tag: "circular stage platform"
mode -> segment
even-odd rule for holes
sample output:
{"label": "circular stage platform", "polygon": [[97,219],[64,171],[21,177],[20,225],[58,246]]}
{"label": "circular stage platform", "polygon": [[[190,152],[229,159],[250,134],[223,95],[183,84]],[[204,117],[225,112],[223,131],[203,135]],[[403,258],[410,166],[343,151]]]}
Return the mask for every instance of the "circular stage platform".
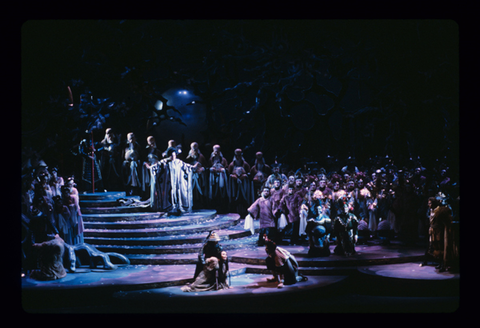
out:
{"label": "circular stage platform", "polygon": [[[445,310],[454,311],[458,307],[460,274],[441,273],[432,266],[419,267],[425,251],[425,245],[406,245],[396,240],[384,243],[380,240],[371,240],[356,246],[356,253],[349,257],[333,254],[334,245],[330,245],[332,254],[327,257],[308,257],[308,242],[298,245],[278,244],[296,257],[301,275],[308,277],[307,281],[277,289],[276,283],[268,283],[266,279],[272,277],[265,264],[265,247],[256,245],[259,228],[256,220],[254,233],[244,229],[244,220],[234,213],[220,215],[213,210],[199,210],[177,217],[124,206],[115,201],[122,197],[122,192],[102,195],[84,195],[82,211],[85,223],[85,243],[95,246],[100,252],[124,254],[129,260],[130,264],[118,264],[116,270],[105,270],[99,267],[80,266],[73,272],[67,271],[67,277],[52,281],[36,281],[27,276],[21,277],[22,308],[28,312],[98,312],[103,313],[172,312],[176,313],[203,312],[321,312],[367,312],[380,310],[365,304],[390,304],[375,297],[406,297],[404,307],[383,308],[387,311],[424,311],[432,305],[431,311]],[[232,289],[194,293],[181,291],[181,287],[192,282],[198,254],[210,229],[216,230],[221,239],[220,243],[228,254]],[[354,307],[335,306],[338,303],[356,303]],[[415,306],[410,297],[417,297],[422,307]]]}

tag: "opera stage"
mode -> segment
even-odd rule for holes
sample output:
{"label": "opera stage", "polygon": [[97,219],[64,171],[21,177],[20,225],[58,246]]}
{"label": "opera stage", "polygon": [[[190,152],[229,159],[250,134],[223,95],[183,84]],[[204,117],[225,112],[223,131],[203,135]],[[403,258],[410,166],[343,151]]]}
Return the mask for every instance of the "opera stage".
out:
{"label": "opera stage", "polygon": [[[62,279],[51,281],[37,281],[25,276],[21,280],[23,310],[29,313],[378,313],[386,312],[407,313],[455,312],[459,306],[460,273],[438,272],[433,265],[420,267],[426,245],[407,245],[395,239],[386,244],[374,238],[356,246],[356,254],[346,257],[333,254],[327,257],[309,257],[307,243],[298,246],[281,245],[295,256],[299,264],[299,272],[308,277],[307,281],[277,289],[277,284],[265,281],[272,275],[265,265],[265,248],[255,245],[258,238],[258,225],[255,234],[244,228],[244,220],[237,214],[218,214],[213,210],[198,210],[183,216],[170,216],[164,213],[153,213],[138,207],[120,206],[117,200],[123,195],[115,193],[81,194],[81,205],[85,228],[85,243],[93,245],[102,252],[118,252],[128,257],[130,264],[118,264],[116,270],[108,270],[98,267],[81,266]],[[215,230],[221,238],[220,243],[228,252],[232,288],[225,290],[185,293],[180,288],[192,280],[198,251],[210,230]]]}

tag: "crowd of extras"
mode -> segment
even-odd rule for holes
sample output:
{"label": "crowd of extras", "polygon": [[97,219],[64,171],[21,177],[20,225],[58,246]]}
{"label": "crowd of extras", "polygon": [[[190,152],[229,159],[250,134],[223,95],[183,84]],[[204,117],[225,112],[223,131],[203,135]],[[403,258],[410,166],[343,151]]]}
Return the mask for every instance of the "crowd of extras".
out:
{"label": "crowd of extras", "polygon": [[[433,261],[442,270],[449,269],[458,257],[458,240],[454,223],[459,223],[459,182],[447,164],[437,159],[428,167],[424,167],[419,158],[410,159],[399,166],[390,156],[374,157],[359,165],[353,156],[340,160],[330,156],[318,162],[309,161],[297,169],[285,163],[268,163],[261,152],[257,152],[251,162],[244,159],[242,149],[236,149],[230,162],[222,153],[220,145],[214,145],[211,154],[204,156],[194,141],[190,150],[182,155],[174,141],[170,141],[167,149],[174,149],[176,158],[193,165],[197,191],[194,196],[196,207],[226,207],[226,211],[237,211],[245,220],[245,228],[252,229],[252,222],[247,226],[247,220],[258,220],[260,225],[258,245],[264,245],[265,237],[279,245],[308,245],[310,256],[330,256],[330,245],[334,245],[334,254],[348,256],[354,254],[356,245],[376,241],[388,244],[395,239],[411,245],[424,241],[428,244],[424,264]],[[27,231],[22,242],[30,245],[48,240],[57,235],[70,245],[83,243],[83,223],[78,193],[88,192],[91,187],[85,179],[86,187],[77,189],[77,182],[74,176],[59,176],[57,167],[50,168],[42,159],[22,176],[22,227]],[[118,144],[120,151],[112,152],[113,146],[98,147],[94,158],[99,161],[100,174],[103,178],[101,191],[124,189],[130,195],[138,194],[143,199],[149,198],[148,189],[137,184],[132,188],[121,175],[126,166],[131,171],[132,165],[126,165],[125,150],[132,149],[132,134],[125,146]],[[170,155],[158,150],[154,137],[147,138],[147,146],[137,153],[137,157],[143,156],[141,167],[147,167],[160,158]],[[229,184],[236,184],[235,188],[229,187],[230,194],[220,192]],[[211,184],[221,184],[213,189]],[[221,174],[226,178],[218,179]]]}

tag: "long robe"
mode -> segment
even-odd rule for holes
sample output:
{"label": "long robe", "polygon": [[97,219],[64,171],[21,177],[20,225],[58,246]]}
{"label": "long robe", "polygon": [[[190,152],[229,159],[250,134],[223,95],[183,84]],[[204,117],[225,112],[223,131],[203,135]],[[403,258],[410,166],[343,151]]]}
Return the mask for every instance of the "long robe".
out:
{"label": "long robe", "polygon": [[229,284],[226,278],[228,277],[228,262],[220,260],[215,257],[211,257],[207,259],[203,269],[196,278],[194,282],[181,288],[182,291],[187,292],[198,292],[205,291],[218,290],[222,289],[229,288]]}
{"label": "long robe", "polygon": [[[100,151],[104,148],[99,144],[94,144],[95,150],[93,153],[93,160],[89,157],[92,153],[91,150],[91,146],[88,141],[85,139],[80,142],[79,148],[79,153],[82,157],[82,172],[81,179],[86,187],[91,188],[92,184],[92,180],[96,187],[95,189],[101,189],[102,184],[102,176],[96,152]],[[91,178],[93,173],[93,179]]]}
{"label": "long robe", "polygon": [[447,266],[453,257],[452,238],[452,214],[451,209],[447,206],[437,206],[431,213],[430,219],[429,240],[429,246],[428,253],[436,260]]}
{"label": "long robe", "polygon": [[242,160],[237,160],[235,159],[229,164],[228,169],[229,174],[228,183],[228,193],[230,202],[235,201],[241,200],[245,201],[250,204],[254,202],[254,186],[248,175],[250,171],[250,165],[246,161]]}
{"label": "long robe", "polygon": [[144,189],[146,184],[150,189],[150,207],[155,211],[162,211],[171,207],[171,199],[170,194],[171,190],[169,181],[167,171],[162,163],[158,162],[152,165],[148,170],[145,165],[143,170],[144,172],[143,176],[145,177],[144,182]]}
{"label": "long robe", "polygon": [[[192,182],[193,166],[186,163],[178,158],[170,161],[162,161],[167,173],[167,178],[169,181],[171,189],[171,194],[170,192],[172,208],[174,211],[179,210],[182,212],[191,212],[193,205],[193,187]],[[164,182],[168,184],[168,180]]]}
{"label": "long robe", "polygon": [[211,200],[218,198],[224,198],[230,195],[228,176],[227,174],[228,164],[227,160],[223,157],[217,158],[211,155],[210,162],[210,173],[208,179],[208,198]]}
{"label": "long robe", "polygon": [[275,188],[272,188],[270,192],[271,196],[270,196],[272,203],[272,210],[275,216],[277,217],[278,215],[278,211],[280,211],[282,210],[281,205],[281,201],[283,197],[284,193],[284,190],[281,188],[280,187],[277,191]]}
{"label": "long robe", "polygon": [[377,198],[373,199],[372,198],[368,198],[366,202],[368,209],[368,226],[369,230],[373,233],[377,230],[378,223],[377,214]]}
{"label": "long robe", "polygon": [[120,190],[121,186],[121,172],[120,168],[121,162],[120,152],[119,148],[120,144],[104,140],[100,143],[104,146],[99,155],[100,159],[99,158],[100,171],[102,175],[104,187],[108,190]]}
{"label": "long robe", "polygon": [[63,197],[64,205],[67,206],[69,215],[65,217],[68,226],[71,230],[72,245],[83,243],[84,241],[84,236],[83,234],[84,230],[84,226],[83,219],[79,203],[79,199],[78,190],[74,187],[71,192],[64,192]]}
{"label": "long robe", "polygon": [[333,233],[336,238],[336,246],[334,252],[339,255],[349,255],[355,253],[355,242],[354,237],[358,235],[358,221],[354,214],[350,213],[341,213],[335,218],[334,223],[334,229]]}
{"label": "long robe", "polygon": [[37,254],[38,268],[32,271],[30,277],[37,280],[54,280],[62,278],[67,275],[66,271],[63,265],[64,245],[64,241],[60,238],[54,238],[54,239],[37,244],[34,245]]}
{"label": "long robe", "polygon": [[206,167],[207,166],[207,162],[204,156],[200,153],[190,153],[185,162],[191,165],[197,165],[197,169],[193,172],[192,177],[192,183],[193,195],[194,201],[199,199],[202,203],[207,194],[208,178]]}
{"label": "long robe", "polygon": [[280,235],[278,232],[275,216],[273,212],[273,204],[270,197],[266,198],[261,195],[247,210],[251,215],[254,219],[258,219],[260,222],[260,229],[259,236],[257,244],[261,247],[264,243],[263,235],[266,234],[270,240],[272,240],[275,242],[279,241]]}
{"label": "long robe", "polygon": [[122,156],[123,159],[122,170],[123,183],[125,187],[141,187],[141,178],[140,155],[140,148],[137,142],[134,144],[130,144],[125,148],[123,149]]}
{"label": "long robe", "polygon": [[280,201],[281,207],[281,209],[285,214],[287,218],[288,223],[291,223],[299,221],[299,216],[300,206],[302,202],[302,197],[298,194],[295,193],[291,195],[290,196],[287,192],[282,198],[281,203]]}

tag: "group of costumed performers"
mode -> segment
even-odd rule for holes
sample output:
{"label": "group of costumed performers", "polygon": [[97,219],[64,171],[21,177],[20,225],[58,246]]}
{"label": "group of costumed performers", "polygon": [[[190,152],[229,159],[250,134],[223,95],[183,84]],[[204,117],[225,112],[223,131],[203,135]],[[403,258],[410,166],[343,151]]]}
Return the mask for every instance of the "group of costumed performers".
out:
{"label": "group of costumed performers", "polygon": [[[254,182],[248,177],[252,170],[243,157],[241,149],[236,149],[233,160],[229,164],[223,154],[219,145],[214,145],[208,161],[200,151],[196,142],[192,143],[185,161],[178,158],[178,149],[174,145],[174,141],[170,141],[168,150],[162,154],[163,159],[152,153],[148,155],[148,161],[144,163],[142,175],[142,187],[144,191],[150,185],[150,204],[153,209],[159,211],[167,211],[177,213],[190,211],[194,203],[214,207],[220,210],[227,211],[226,206],[232,204],[236,211],[244,217],[246,213],[246,209],[254,200]],[[134,202],[138,204],[145,204],[145,202]]]}
{"label": "group of costumed performers", "polygon": [[22,268],[23,274],[27,274],[32,278],[38,280],[53,280],[60,279],[66,276],[68,272],[75,272],[77,268],[86,262],[91,268],[95,267],[99,261],[103,263],[105,269],[116,269],[110,260],[112,256],[127,265],[129,261],[125,256],[115,253],[102,253],[92,246],[84,242],[84,227],[82,215],[80,208],[79,195],[73,175],[65,178],[58,176],[58,171],[56,167],[49,169],[45,162],[41,161],[38,166],[32,174],[32,179],[25,195],[22,199]]}
{"label": "group of costumed performers", "polygon": [[308,238],[309,250],[308,255],[313,256],[330,256],[330,243],[335,240],[335,246],[334,254],[348,256],[355,253],[355,246],[358,241],[358,220],[353,211],[353,204],[346,193],[337,194],[334,199],[325,196],[321,189],[318,189],[315,181],[311,182],[308,188],[303,188],[303,179],[299,174],[282,187],[282,177],[278,174],[272,179],[273,187],[263,185],[260,195],[247,210],[248,214],[245,220],[245,229],[250,229],[253,234],[254,220],[258,220],[260,229],[257,245],[263,246],[265,242],[264,235],[274,243],[284,242],[286,235],[290,236],[290,244],[303,244],[303,240]]}

